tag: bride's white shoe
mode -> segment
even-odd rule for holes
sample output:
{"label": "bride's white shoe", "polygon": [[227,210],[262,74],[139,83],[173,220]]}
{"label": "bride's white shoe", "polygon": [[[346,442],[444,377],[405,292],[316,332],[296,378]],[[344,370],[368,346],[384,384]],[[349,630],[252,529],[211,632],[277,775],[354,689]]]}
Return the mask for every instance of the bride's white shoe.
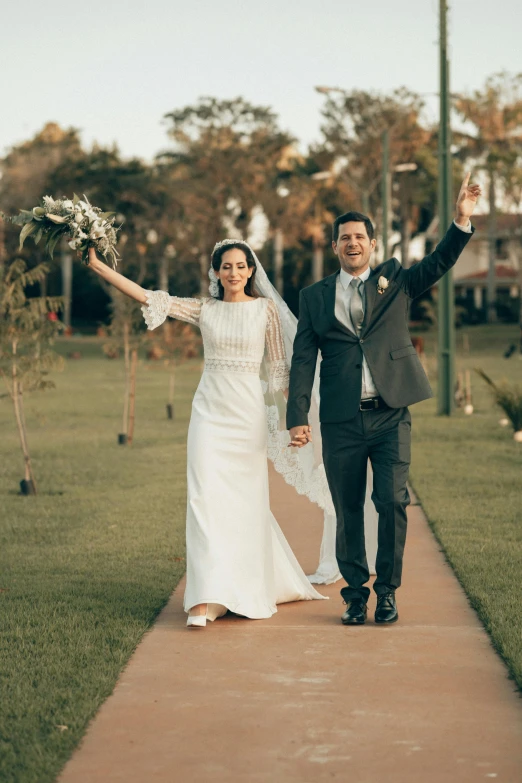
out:
{"label": "bride's white shoe", "polygon": [[187,621],[187,627],[205,627],[206,625],[207,618],[206,614],[202,615],[196,615],[188,616]]}
{"label": "bride's white shoe", "polygon": [[[208,615],[208,604],[199,604],[191,608],[189,615],[187,619],[187,627],[205,627]],[[198,613],[191,613],[197,608]],[[204,608],[205,611],[202,614],[201,610]]]}

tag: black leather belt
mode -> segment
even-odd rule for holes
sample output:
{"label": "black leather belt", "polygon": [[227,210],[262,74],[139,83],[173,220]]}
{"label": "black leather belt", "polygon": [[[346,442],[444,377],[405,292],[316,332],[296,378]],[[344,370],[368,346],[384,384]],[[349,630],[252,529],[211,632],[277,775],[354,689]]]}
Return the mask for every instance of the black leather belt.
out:
{"label": "black leather belt", "polygon": [[359,408],[362,411],[368,411],[382,409],[388,407],[384,401],[381,397],[370,398],[361,400]]}

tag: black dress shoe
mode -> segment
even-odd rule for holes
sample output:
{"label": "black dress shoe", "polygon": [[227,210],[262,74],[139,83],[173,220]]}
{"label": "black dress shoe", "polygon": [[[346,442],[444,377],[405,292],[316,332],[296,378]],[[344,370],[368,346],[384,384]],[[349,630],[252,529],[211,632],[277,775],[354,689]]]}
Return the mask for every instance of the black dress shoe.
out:
{"label": "black dress shoe", "polygon": [[396,622],[399,619],[394,591],[390,591],[377,597],[377,605],[375,613],[375,622],[381,624],[387,623],[388,624]]}
{"label": "black dress shoe", "polygon": [[367,615],[367,608],[366,603],[362,600],[353,600],[346,603],[346,610],[342,616],[342,623],[346,625],[357,625],[365,623]]}

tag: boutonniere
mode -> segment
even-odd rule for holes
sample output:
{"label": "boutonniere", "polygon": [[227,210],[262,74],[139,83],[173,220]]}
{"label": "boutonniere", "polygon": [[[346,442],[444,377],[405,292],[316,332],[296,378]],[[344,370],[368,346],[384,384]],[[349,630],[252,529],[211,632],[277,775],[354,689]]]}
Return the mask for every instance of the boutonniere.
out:
{"label": "boutonniere", "polygon": [[385,292],[389,285],[389,281],[386,277],[382,276],[380,276],[378,280],[378,284],[377,289],[378,293],[382,295]]}

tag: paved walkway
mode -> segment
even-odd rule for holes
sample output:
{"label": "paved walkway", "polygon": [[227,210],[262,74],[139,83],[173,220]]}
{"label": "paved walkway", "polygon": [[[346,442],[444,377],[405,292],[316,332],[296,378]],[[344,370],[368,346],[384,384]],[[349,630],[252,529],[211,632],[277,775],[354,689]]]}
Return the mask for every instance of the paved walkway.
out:
{"label": "paved walkway", "polygon": [[[332,599],[284,605],[272,620],[250,621],[228,616],[200,631],[185,629],[181,583],[152,630],[144,639],[59,780],[63,783],[175,783],[318,783],[336,781],[352,783],[469,783],[494,779],[508,783],[522,780],[522,704],[453,574],[445,562],[418,506],[409,509],[409,527],[403,588],[398,593],[400,623],[390,627],[374,626],[372,598],[370,621],[363,627],[342,627],[339,585],[323,589]],[[270,476],[273,508],[305,570],[315,570],[321,532],[320,514],[292,492],[277,475]]]}

